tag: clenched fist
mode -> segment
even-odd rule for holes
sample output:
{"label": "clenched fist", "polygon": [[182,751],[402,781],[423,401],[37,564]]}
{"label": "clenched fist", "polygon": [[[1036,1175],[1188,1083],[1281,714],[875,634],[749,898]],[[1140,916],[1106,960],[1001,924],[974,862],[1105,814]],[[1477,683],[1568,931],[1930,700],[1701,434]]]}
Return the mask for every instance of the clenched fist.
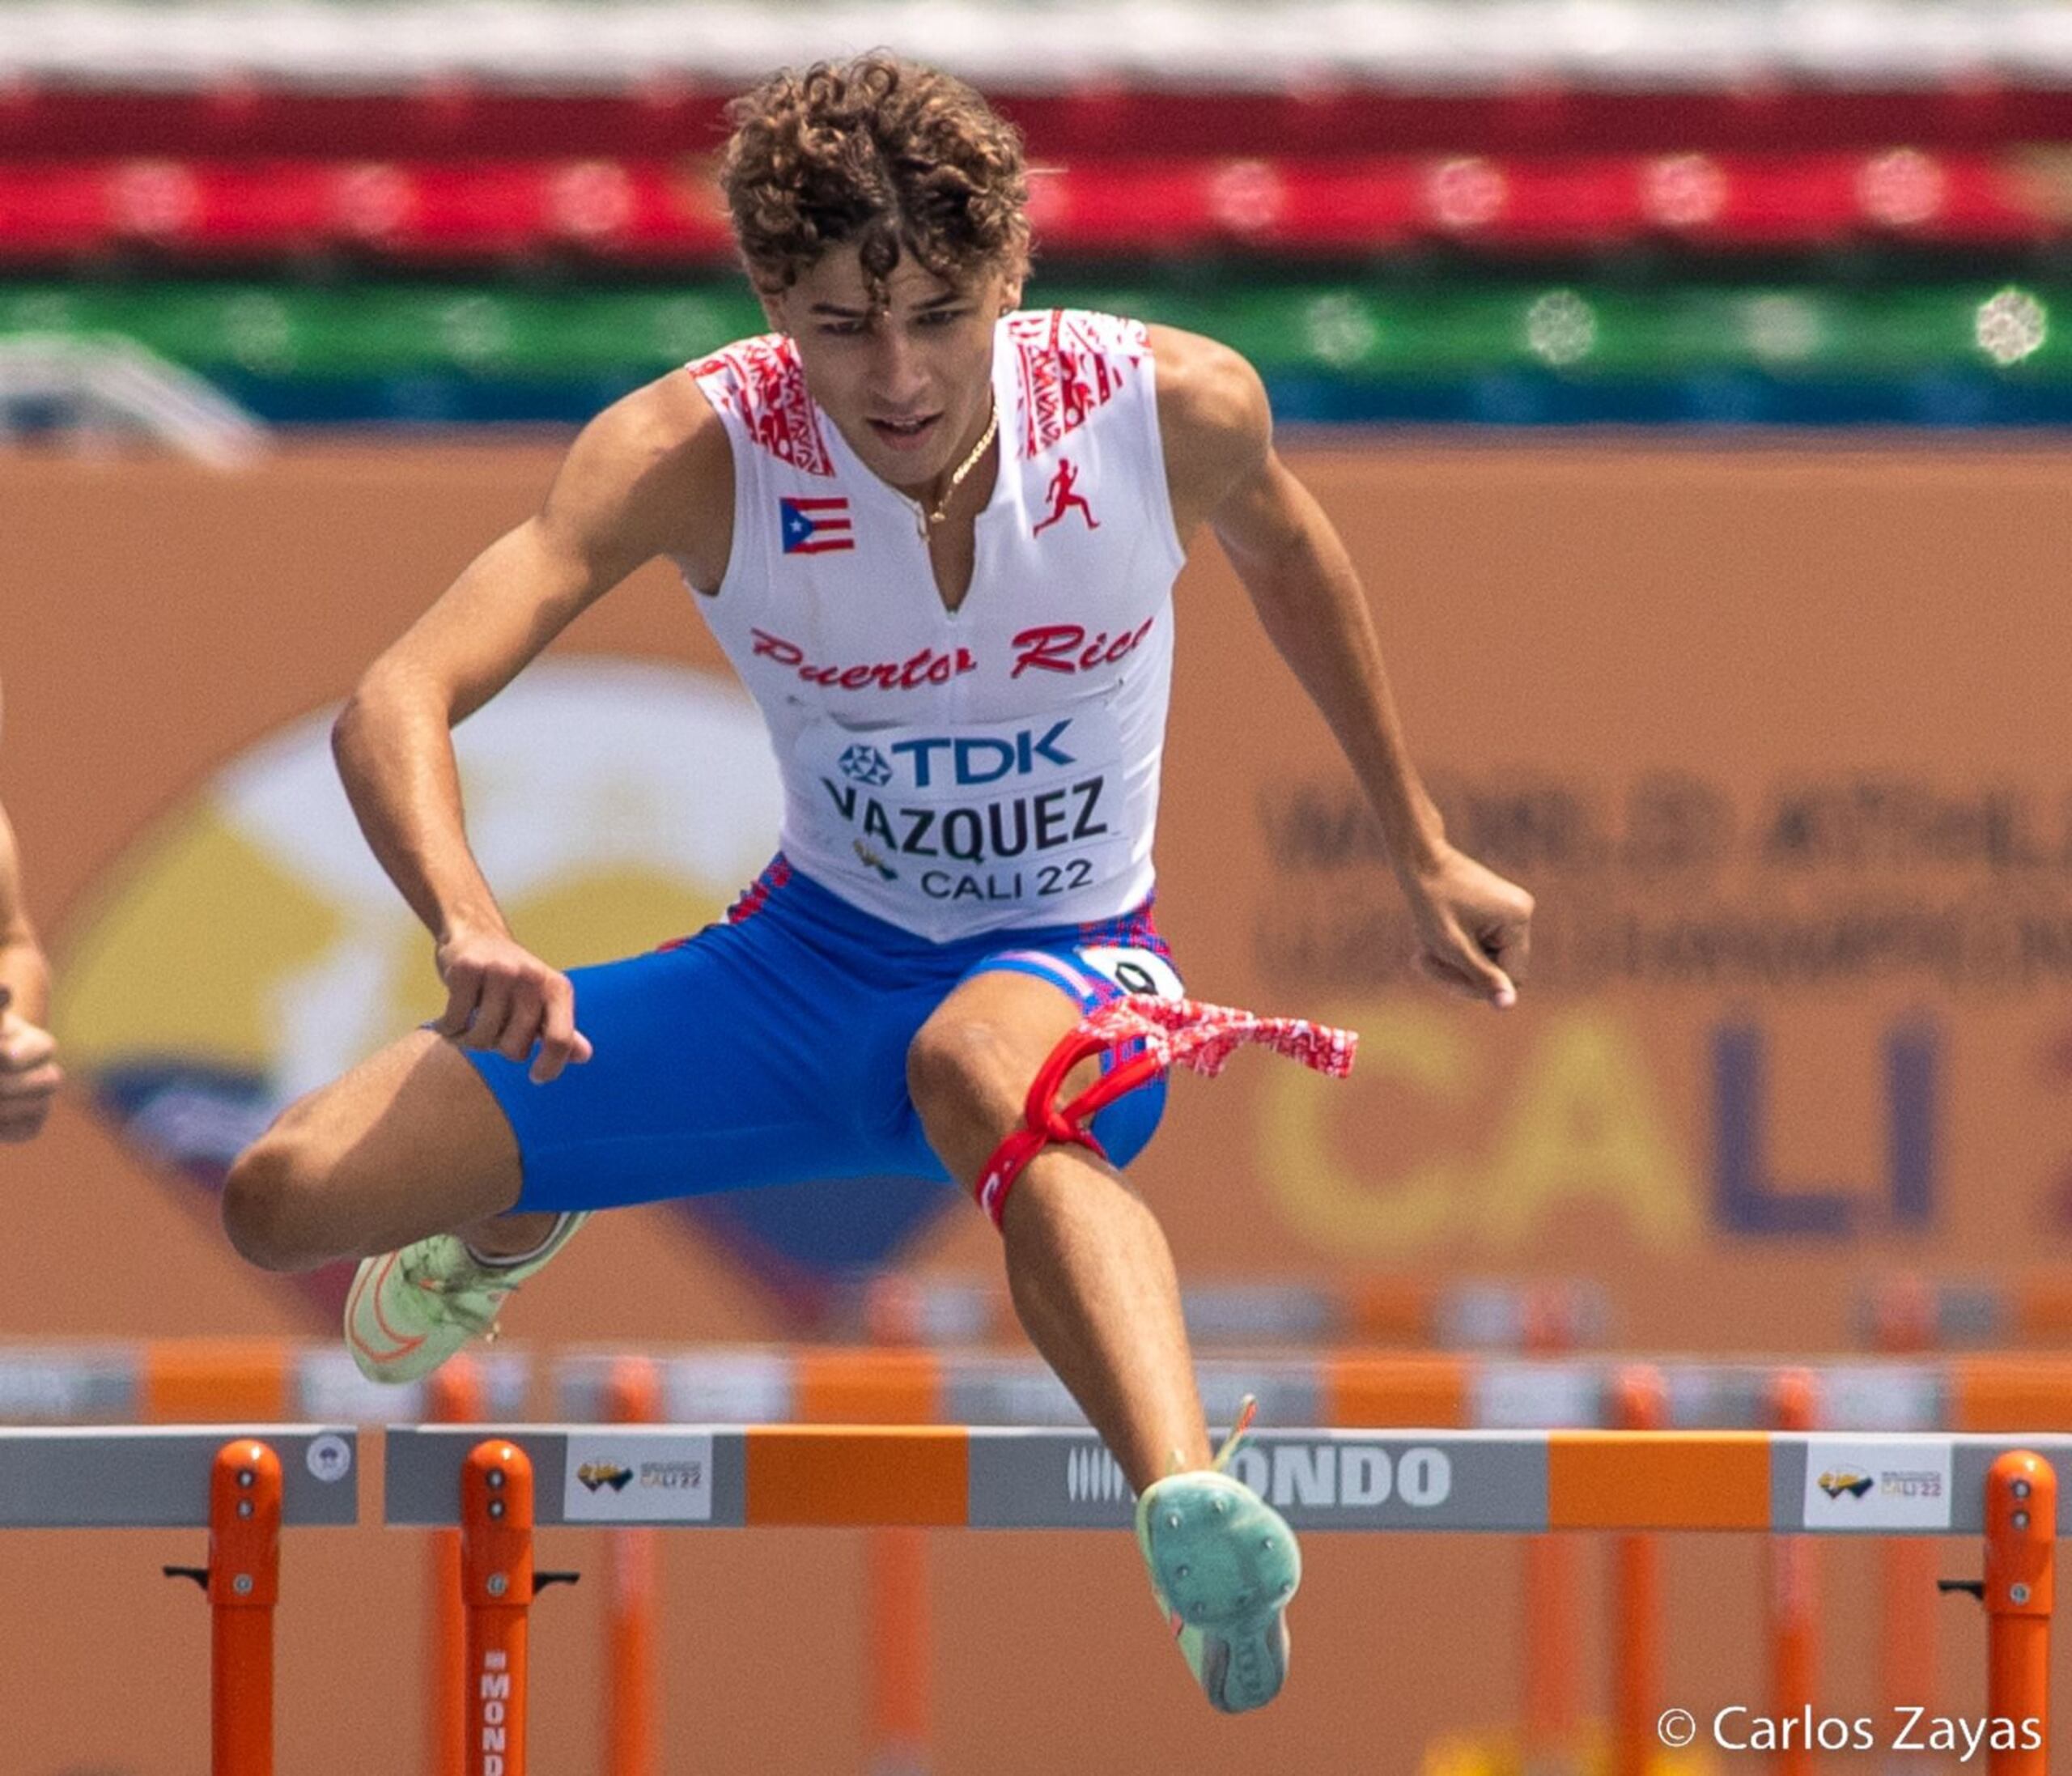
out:
{"label": "clenched fist", "polygon": [[1505,1009],[1514,1004],[1529,957],[1533,899],[1527,892],[1465,855],[1446,848],[1429,868],[1409,877],[1403,883],[1420,940],[1416,966],[1429,978],[1470,998]]}
{"label": "clenched fist", "polygon": [[11,1008],[12,990],[0,986],[0,1141],[25,1142],[36,1135],[43,1126],[63,1075],[55,1060],[56,1043],[49,1032],[19,1016]]}

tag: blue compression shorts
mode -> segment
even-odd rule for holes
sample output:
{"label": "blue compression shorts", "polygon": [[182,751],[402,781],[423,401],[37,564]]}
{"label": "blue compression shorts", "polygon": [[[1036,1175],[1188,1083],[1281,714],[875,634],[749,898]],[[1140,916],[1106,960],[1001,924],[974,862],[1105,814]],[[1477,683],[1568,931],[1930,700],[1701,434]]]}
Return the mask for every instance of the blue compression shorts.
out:
{"label": "blue compression shorts", "polygon": [[[463,1049],[496,1097],[516,1137],[524,1171],[517,1211],[589,1209],[806,1180],[900,1174],[947,1184],[949,1174],[926,1139],[906,1086],[906,1051],[922,1024],[960,983],[984,971],[1018,971],[1052,982],[1087,1011],[1127,992],[1179,992],[1168,947],[1153,925],[1149,903],[1108,922],[997,933],[947,944],[932,942],[861,911],[792,869],[780,856],[719,924],[646,955],[571,971],[578,1026],[594,1045],[593,1058],[543,1086],[531,1083],[525,1064]],[[1162,1077],[1128,1094],[1098,1114],[1092,1128],[1112,1162],[1123,1166],[1146,1146],[1161,1115],[1166,1089]]]}

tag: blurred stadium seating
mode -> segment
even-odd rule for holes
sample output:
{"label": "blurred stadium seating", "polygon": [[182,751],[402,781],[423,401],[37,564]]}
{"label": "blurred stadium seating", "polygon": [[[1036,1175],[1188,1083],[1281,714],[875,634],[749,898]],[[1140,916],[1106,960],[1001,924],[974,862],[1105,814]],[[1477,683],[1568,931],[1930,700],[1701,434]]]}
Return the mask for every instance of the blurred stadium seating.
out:
{"label": "blurred stadium seating", "polygon": [[726,96],[771,66],[885,42],[976,79],[1029,136],[1041,260],[1034,300],[1119,308],[1219,334],[1259,362],[1290,420],[2057,424],[2072,419],[2072,355],[2049,315],[2072,291],[2072,10],[1947,0],[1292,0],[1255,6],[1017,3],[667,6],[605,0],[13,5],[0,32],[0,334],[118,334],[207,378],[273,422],[572,420],[659,370],[755,325],[711,180]]}

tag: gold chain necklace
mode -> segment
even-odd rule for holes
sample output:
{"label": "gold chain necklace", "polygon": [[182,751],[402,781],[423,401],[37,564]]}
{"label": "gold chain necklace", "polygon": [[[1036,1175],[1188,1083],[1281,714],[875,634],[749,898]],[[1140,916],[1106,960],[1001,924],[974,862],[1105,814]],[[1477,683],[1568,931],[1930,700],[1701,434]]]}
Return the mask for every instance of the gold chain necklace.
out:
{"label": "gold chain necklace", "polygon": [[992,407],[987,426],[977,444],[951,476],[948,486],[932,508],[924,508],[916,500],[917,513],[922,517],[921,534],[925,541],[932,529],[945,522],[949,504],[958,488],[994,440],[998,428],[998,411],[996,402]]}

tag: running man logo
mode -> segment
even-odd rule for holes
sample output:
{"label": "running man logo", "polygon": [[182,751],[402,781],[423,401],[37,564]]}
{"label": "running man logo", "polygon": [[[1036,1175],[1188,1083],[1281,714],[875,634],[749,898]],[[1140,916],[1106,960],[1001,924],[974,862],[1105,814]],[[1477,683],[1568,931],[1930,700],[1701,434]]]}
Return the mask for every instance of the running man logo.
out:
{"label": "running man logo", "polygon": [[593,1493],[605,1487],[615,1492],[622,1492],[635,1477],[633,1470],[619,1465],[592,1462],[584,1464],[578,1469],[577,1478],[584,1487]]}
{"label": "running man logo", "polygon": [[1849,1470],[1831,1470],[1822,1472],[1817,1483],[1822,1491],[1831,1499],[1839,1500],[1844,1495],[1860,1499],[1869,1493],[1874,1483],[1870,1476]]}
{"label": "running man logo", "polygon": [[1101,527],[1086,497],[1076,491],[1080,473],[1068,458],[1059,458],[1059,466],[1045,495],[1050,507],[1048,516],[1033,525],[1031,535],[1038,535],[1076,510],[1083,518],[1088,530],[1097,530]]}

